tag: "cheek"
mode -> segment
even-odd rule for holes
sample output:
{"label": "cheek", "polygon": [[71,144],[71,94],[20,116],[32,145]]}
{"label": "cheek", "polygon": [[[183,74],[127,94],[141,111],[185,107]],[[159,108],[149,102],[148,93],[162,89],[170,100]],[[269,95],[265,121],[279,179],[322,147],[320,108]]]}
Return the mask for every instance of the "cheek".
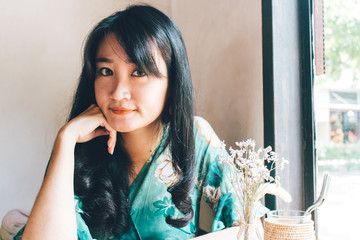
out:
{"label": "cheek", "polygon": [[103,88],[102,84],[96,81],[95,82],[94,84],[95,98],[97,105],[101,108],[102,104],[103,105],[106,98],[106,90],[107,89]]}
{"label": "cheek", "polygon": [[100,96],[99,92],[99,88],[97,83],[95,81],[94,85],[95,99],[98,105],[99,100],[99,96]]}
{"label": "cheek", "polygon": [[150,106],[157,108],[162,108],[165,102],[166,98],[167,89],[167,85],[163,84],[154,84],[154,85],[143,91],[139,92],[140,93],[135,95],[140,98],[142,99],[140,100]]}

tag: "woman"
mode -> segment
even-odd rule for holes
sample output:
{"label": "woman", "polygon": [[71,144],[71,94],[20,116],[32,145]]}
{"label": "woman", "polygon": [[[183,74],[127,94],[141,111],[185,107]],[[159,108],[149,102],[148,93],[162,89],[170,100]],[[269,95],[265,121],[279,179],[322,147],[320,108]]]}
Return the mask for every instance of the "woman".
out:
{"label": "woman", "polygon": [[83,67],[69,120],[60,130],[57,136],[45,178],[24,231],[19,232],[15,239],[91,239],[187,239],[197,235],[200,200],[202,193],[216,214],[213,226],[214,231],[237,223],[235,209],[237,203],[234,196],[229,192],[231,185],[226,181],[218,161],[223,149],[222,144],[206,121],[201,118],[193,116],[193,95],[192,84],[185,47],[180,33],[174,24],[165,14],[150,6],[132,6],[103,19],[90,33],[85,46]]}

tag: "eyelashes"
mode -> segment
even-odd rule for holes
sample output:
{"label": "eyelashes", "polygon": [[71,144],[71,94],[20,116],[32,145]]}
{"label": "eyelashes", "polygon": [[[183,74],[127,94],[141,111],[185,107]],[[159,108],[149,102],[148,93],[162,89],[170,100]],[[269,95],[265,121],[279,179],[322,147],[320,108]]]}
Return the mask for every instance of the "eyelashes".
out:
{"label": "eyelashes", "polygon": [[146,75],[146,73],[138,69],[136,69],[132,74],[132,76],[139,77],[141,77]]}
{"label": "eyelashes", "polygon": [[[101,76],[112,76],[114,74],[112,70],[109,68],[103,67],[98,70],[98,74]],[[136,77],[142,77],[147,75],[147,74],[139,69],[135,69],[132,73],[131,76]]]}
{"label": "eyelashes", "polygon": [[107,68],[103,68],[105,67],[101,68],[98,70],[98,74],[102,76],[109,76],[113,75],[113,71],[111,69]]}

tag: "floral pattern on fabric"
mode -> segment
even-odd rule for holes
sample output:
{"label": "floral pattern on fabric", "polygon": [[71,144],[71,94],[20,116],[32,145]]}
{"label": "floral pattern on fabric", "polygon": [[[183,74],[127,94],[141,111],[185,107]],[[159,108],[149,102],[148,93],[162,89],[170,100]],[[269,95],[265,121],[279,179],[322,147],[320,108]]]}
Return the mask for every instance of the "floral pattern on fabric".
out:
{"label": "floral pattern on fabric", "polygon": [[[240,209],[239,203],[236,197],[233,193],[231,183],[227,180],[225,171],[219,163],[218,158],[228,153],[223,148],[221,142],[207,121],[199,117],[195,117],[194,122],[195,150],[195,170],[196,184],[193,191],[190,195],[194,212],[194,216],[191,222],[183,228],[176,228],[166,223],[166,217],[170,216],[175,219],[183,216],[172,201],[172,197],[167,188],[177,181],[178,177],[174,171],[170,151],[168,147],[163,151],[154,157],[151,162],[146,163],[131,186],[129,197],[131,205],[130,216],[130,227],[126,233],[111,240],[135,239],[133,240],[160,239],[189,239],[195,237],[198,231],[200,210],[200,200],[202,196],[212,209],[214,214],[214,218],[211,231],[217,231],[233,225],[237,223],[237,218],[236,209]],[[82,217],[83,212],[82,208],[82,204],[79,198],[75,195],[75,206],[74,210],[76,215],[77,231],[79,239],[84,240],[89,240],[93,239],[87,225]],[[168,133],[166,126],[160,145],[164,145],[165,140]],[[21,239],[21,231],[17,236],[19,236],[13,239]]]}
{"label": "floral pattern on fabric", "polygon": [[173,203],[170,198],[165,196],[163,199],[164,200],[160,200],[153,203],[155,207],[155,208],[159,209],[156,211],[156,215],[162,215],[165,217],[167,217],[169,215],[174,215],[175,213],[175,207]]}
{"label": "floral pattern on fabric", "polygon": [[216,231],[216,230],[225,228],[226,227],[234,226],[238,225],[238,222],[237,217],[234,216],[234,207],[233,198],[231,197],[232,193],[227,193],[219,200],[218,207],[214,220],[212,227],[212,231]]}
{"label": "floral pattern on fabric", "polygon": [[174,171],[172,162],[171,157],[169,152],[167,150],[167,154],[164,154],[161,156],[159,161],[161,162],[157,168],[155,172],[155,177],[161,182],[165,183],[166,187],[168,187],[177,182],[179,178],[178,174]]}
{"label": "floral pattern on fabric", "polygon": [[208,122],[204,119],[200,117],[196,117],[195,120],[196,125],[199,129],[199,135],[203,137],[204,137],[205,140],[212,148],[217,149],[223,148],[223,143],[218,137]]}
{"label": "floral pattern on fabric", "polygon": [[217,204],[220,199],[222,195],[221,193],[221,189],[220,188],[216,188],[209,185],[203,188],[203,195],[204,195],[207,200],[208,198],[208,203],[211,207],[212,208],[216,208]]}
{"label": "floral pattern on fabric", "polygon": [[218,188],[223,180],[223,169],[219,162],[217,161],[218,157],[215,161],[210,162],[209,167],[208,173],[205,179],[205,182],[210,185],[216,188]]}
{"label": "floral pattern on fabric", "polygon": [[211,161],[209,165],[208,173],[206,177],[205,178],[204,183],[205,187],[203,187],[203,194],[205,198],[205,200],[210,206],[210,207],[216,211],[217,209],[218,202],[222,196],[223,195],[221,189],[220,185],[223,179],[223,173],[222,168],[218,161]]}

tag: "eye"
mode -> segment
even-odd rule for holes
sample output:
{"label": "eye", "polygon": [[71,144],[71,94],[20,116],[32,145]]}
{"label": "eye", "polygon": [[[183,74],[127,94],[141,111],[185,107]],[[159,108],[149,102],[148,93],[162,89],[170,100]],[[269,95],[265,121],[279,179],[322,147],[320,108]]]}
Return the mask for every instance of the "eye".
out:
{"label": "eye", "polygon": [[98,71],[100,75],[104,76],[108,76],[113,75],[113,71],[111,69],[107,68],[100,68]]}
{"label": "eye", "polygon": [[146,73],[138,69],[136,69],[132,74],[132,76],[139,77],[141,77],[146,75]]}

